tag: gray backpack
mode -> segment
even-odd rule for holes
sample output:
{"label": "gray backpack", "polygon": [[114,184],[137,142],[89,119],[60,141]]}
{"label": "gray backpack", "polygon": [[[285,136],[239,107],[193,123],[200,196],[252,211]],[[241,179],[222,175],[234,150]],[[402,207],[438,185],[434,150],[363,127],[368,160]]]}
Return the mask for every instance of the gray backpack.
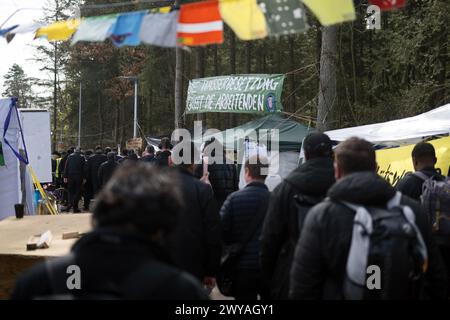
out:
{"label": "gray backpack", "polygon": [[[343,291],[346,300],[367,300],[418,299],[421,295],[423,288],[423,280],[428,258],[427,249],[421,234],[415,223],[415,215],[411,208],[400,204],[401,194],[397,193],[394,198],[389,201],[386,208],[365,207],[351,203],[343,202],[343,204],[355,211],[352,239],[349,254],[347,260]],[[376,268],[379,272],[377,280],[379,286],[372,289],[369,285],[369,270],[375,271]]]}
{"label": "gray backpack", "polygon": [[447,237],[450,236],[450,178],[446,178],[439,175],[435,175],[430,177],[420,171],[414,173],[414,175],[424,181],[422,188],[421,202],[425,208],[431,219],[434,234]]}

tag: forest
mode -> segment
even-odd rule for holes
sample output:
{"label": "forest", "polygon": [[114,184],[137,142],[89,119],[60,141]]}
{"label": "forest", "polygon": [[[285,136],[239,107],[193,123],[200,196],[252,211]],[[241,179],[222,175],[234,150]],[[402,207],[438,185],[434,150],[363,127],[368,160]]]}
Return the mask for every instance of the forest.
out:
{"label": "forest", "polygon": [[[321,130],[380,122],[415,115],[450,102],[450,68],[449,50],[450,0],[409,0],[404,8],[381,13],[381,30],[367,29],[367,0],[355,0],[356,20],[324,28],[311,12],[307,12],[309,29],[304,33],[277,38],[272,37],[251,41],[242,41],[226,26],[223,44],[179,49],[145,46],[116,48],[111,42],[97,43],[78,43],[72,47],[69,42],[53,42],[36,47],[36,63],[40,64],[43,72],[51,75],[51,80],[33,79],[20,81],[27,84],[18,94],[24,102],[22,106],[45,107],[51,111],[53,128],[53,149],[62,149],[76,144],[78,131],[78,110],[81,85],[82,109],[81,145],[85,148],[123,144],[133,136],[133,108],[134,94],[133,81],[119,77],[138,76],[138,118],[140,135],[156,137],[170,135],[176,123],[185,128],[193,128],[193,120],[204,120],[207,128],[227,129],[243,123],[261,115],[227,113],[208,113],[193,115],[184,113],[188,84],[191,79],[232,74],[285,74],[282,101],[285,116]],[[73,6],[80,6],[82,16],[89,16],[162,7],[174,2],[168,1],[135,3],[125,6],[114,6],[119,0],[48,0],[45,20],[51,22],[67,18]],[[178,120],[175,114],[175,77],[177,65],[181,72],[181,112]],[[8,72],[10,82],[6,81],[4,92],[12,94],[18,84],[10,76],[21,71]],[[33,98],[29,83],[41,87],[45,95]],[[324,108],[321,94],[329,100]]]}

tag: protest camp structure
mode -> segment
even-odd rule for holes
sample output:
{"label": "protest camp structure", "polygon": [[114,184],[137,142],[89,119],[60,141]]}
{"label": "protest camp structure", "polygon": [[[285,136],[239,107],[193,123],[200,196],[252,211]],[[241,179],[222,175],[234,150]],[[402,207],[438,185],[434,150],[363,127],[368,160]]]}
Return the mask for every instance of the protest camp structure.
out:
{"label": "protest camp structure", "polygon": [[[25,212],[28,214],[34,214],[36,210],[36,205],[33,200],[35,192],[33,177],[40,187],[40,181],[45,182],[52,182],[51,168],[50,129],[50,117],[47,110],[28,109],[18,110],[16,103],[16,99],[10,98],[0,100],[0,213],[0,220],[15,215],[14,204],[25,204]],[[29,144],[31,148],[27,148]]]}
{"label": "protest camp structure", "polygon": [[409,172],[413,171],[413,167],[411,157],[411,152],[415,144],[421,141],[428,141],[434,145],[438,161],[437,166],[444,175],[449,175],[450,159],[450,137],[448,137],[450,130],[450,103],[422,114],[415,116],[386,122],[334,130],[326,132],[332,140],[337,142],[342,141],[354,136],[368,140],[378,147],[377,153],[378,173],[394,185],[404,176]]}
{"label": "protest camp structure", "polygon": [[[203,141],[215,137],[223,140],[222,142],[226,150],[236,150],[240,149],[244,151],[238,161],[242,163],[242,157],[256,152],[257,142],[259,142],[260,151],[263,153],[268,149],[272,151],[276,148],[272,139],[276,137],[272,134],[276,131],[278,142],[278,152],[270,156],[270,167],[274,170],[269,170],[269,175],[265,182],[271,190],[285,177],[298,166],[299,154],[303,140],[308,133],[315,131],[315,129],[299,123],[278,113],[273,113],[246,123],[240,126],[208,135],[203,136]],[[242,165],[240,172],[240,187],[244,186]],[[199,143],[202,141],[195,141]]]}

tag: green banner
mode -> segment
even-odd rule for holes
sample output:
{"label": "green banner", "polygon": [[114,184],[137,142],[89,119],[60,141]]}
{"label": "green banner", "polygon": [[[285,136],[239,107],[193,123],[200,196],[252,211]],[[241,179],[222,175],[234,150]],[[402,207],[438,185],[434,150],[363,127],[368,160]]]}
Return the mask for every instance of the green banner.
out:
{"label": "green banner", "polygon": [[5,165],[4,156],[2,146],[1,140],[0,142],[0,166],[4,166]]}
{"label": "green banner", "polygon": [[191,80],[189,83],[186,106],[186,113],[220,112],[243,113],[267,113],[278,112],[282,111],[281,96],[285,76],[281,74],[250,74],[248,75],[235,75],[204,78]]}

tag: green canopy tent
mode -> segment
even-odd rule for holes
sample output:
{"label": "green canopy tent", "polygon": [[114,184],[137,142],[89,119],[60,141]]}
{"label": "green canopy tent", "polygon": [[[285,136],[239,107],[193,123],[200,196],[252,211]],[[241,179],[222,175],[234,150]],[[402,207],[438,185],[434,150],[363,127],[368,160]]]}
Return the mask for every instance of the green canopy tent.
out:
{"label": "green canopy tent", "polygon": [[[226,149],[233,149],[247,137],[261,130],[279,129],[279,151],[284,152],[291,151],[296,152],[300,151],[302,141],[309,133],[315,131],[314,129],[299,123],[291,119],[285,118],[279,114],[271,114],[266,116],[262,117],[233,128],[228,130],[234,130],[235,134],[233,135],[226,135],[226,131],[219,132],[224,138],[224,145]],[[216,134],[205,136],[204,140],[210,137],[218,135]]]}
{"label": "green canopy tent", "polygon": [[[267,178],[266,183],[271,190],[284,178],[293,170],[297,167],[298,163],[301,146],[303,139],[311,132],[316,130],[306,126],[291,119],[285,118],[279,114],[272,114],[259,118],[228,130],[233,130],[233,134],[227,134],[227,130],[204,136],[203,142],[211,138],[220,136],[219,140],[223,142],[225,149],[232,150],[236,150],[242,146],[246,137],[251,141],[256,139],[256,132],[259,132],[259,141],[265,141],[260,136],[270,132],[264,133],[259,130],[268,130],[277,129],[279,133],[279,155],[277,158],[275,166],[277,169]],[[243,170],[241,170],[240,179],[240,187],[244,187],[243,176]],[[273,164],[273,159],[271,159],[271,167]]]}

